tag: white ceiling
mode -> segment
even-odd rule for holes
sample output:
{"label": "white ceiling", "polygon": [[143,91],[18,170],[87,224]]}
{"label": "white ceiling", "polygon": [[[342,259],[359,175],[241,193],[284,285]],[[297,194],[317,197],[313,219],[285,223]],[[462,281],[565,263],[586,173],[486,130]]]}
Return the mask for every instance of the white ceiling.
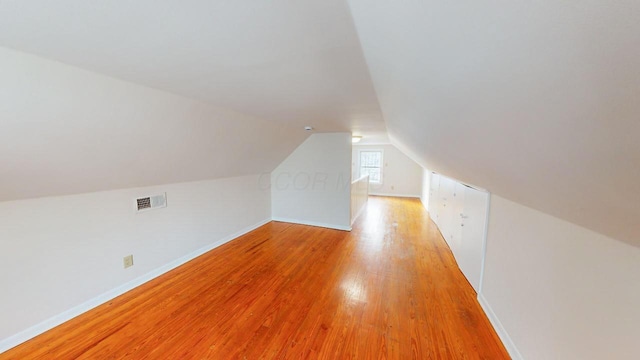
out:
{"label": "white ceiling", "polygon": [[640,191],[636,188],[640,178],[640,3],[636,0],[602,1],[488,1],[412,1],[350,0],[355,22],[392,142],[409,152],[425,166],[523,204],[624,241],[640,246]]}
{"label": "white ceiling", "polygon": [[306,1],[284,0],[265,1],[201,0],[172,1],[140,0],[135,1],[29,0],[29,1],[0,1],[0,46],[16,49],[148,86],[203,100],[261,118],[300,126],[311,125],[318,131],[355,131],[376,134],[386,131],[377,100],[356,34],[347,4],[341,0]]}
{"label": "white ceiling", "polygon": [[[63,0],[59,1],[31,0],[27,1],[0,1],[0,54],[0,201],[151,185],[270,172],[310,134],[302,129],[309,124],[318,132],[350,131],[383,139],[387,132],[347,5],[344,1],[134,1],[130,2]],[[7,49],[38,55],[41,59]],[[67,66],[43,59],[52,59],[75,67]],[[165,93],[131,83],[170,92]]]}
{"label": "white ceiling", "polygon": [[[348,131],[386,140],[385,129],[393,142],[426,167],[489,190],[504,197],[640,247],[640,193],[634,188],[640,177],[640,100],[640,15],[637,0],[529,1],[464,0],[460,1],[321,0],[228,1],[27,1],[0,1],[0,45],[239,111],[287,128],[311,125],[319,131]],[[267,154],[274,141],[265,141],[253,150]],[[214,127],[224,130],[228,125],[221,119]],[[185,173],[203,177],[186,165]],[[240,139],[245,147],[254,136]],[[301,139],[283,145],[282,152]],[[274,138],[292,132],[282,129]],[[183,155],[196,151],[189,147]],[[279,155],[268,157],[272,163]]]}

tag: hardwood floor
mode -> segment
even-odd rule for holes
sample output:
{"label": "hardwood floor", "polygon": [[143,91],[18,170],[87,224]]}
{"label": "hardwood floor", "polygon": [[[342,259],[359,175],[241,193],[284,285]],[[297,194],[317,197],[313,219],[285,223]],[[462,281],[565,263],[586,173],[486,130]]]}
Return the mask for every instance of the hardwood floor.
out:
{"label": "hardwood floor", "polygon": [[352,232],[273,222],[216,249],[99,307],[0,355],[0,359],[507,359],[507,354],[476,300],[476,295],[457,267],[450,251],[418,200],[410,199],[371,197],[366,211],[360,216]]}

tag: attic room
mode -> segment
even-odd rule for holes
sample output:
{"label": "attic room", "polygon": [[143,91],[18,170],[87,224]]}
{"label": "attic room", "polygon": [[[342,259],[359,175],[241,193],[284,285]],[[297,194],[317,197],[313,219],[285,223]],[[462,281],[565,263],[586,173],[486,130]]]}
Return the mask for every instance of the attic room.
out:
{"label": "attic room", "polygon": [[[640,317],[640,193],[634,189],[640,178],[640,10],[636,1],[385,1],[381,0],[181,1],[96,2],[25,0],[0,3],[0,359],[145,358],[399,358],[639,359]],[[479,228],[471,263],[461,227],[460,222]],[[381,153],[378,163],[364,166],[366,151]],[[464,222],[472,206],[481,214]]]}

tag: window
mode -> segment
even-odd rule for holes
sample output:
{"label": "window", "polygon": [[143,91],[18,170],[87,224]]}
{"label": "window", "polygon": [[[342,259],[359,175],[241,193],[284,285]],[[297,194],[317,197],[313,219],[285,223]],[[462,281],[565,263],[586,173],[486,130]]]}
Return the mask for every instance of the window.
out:
{"label": "window", "polygon": [[383,154],[382,150],[361,150],[359,154],[359,172],[360,176],[369,175],[369,182],[371,183],[382,184],[382,174]]}

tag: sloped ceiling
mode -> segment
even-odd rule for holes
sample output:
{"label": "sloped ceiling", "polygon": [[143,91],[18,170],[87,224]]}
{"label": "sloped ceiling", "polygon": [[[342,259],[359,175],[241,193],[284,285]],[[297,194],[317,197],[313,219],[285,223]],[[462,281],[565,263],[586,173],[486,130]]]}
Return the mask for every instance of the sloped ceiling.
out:
{"label": "sloped ceiling", "polygon": [[636,188],[640,176],[640,8],[637,1],[426,1],[351,0],[350,5],[392,142],[407,150],[426,167],[463,181],[483,187],[496,194],[640,247],[640,192]]}
{"label": "sloped ceiling", "polygon": [[279,121],[298,126],[313,125],[317,131],[386,131],[384,124],[347,4],[342,0],[308,1],[279,0],[271,1],[196,0],[174,1],[140,0],[135,1],[29,0],[29,1],[0,1],[0,45],[52,59],[93,71],[201,100],[268,120]]}
{"label": "sloped ceiling", "polygon": [[270,172],[308,136],[302,129],[264,120],[168,93],[103,76],[22,53],[0,48],[0,167],[0,201],[173,183]]}
{"label": "sloped ceiling", "polygon": [[[386,130],[347,4],[342,1],[130,1],[32,0],[28,1],[0,1],[0,47],[0,120],[0,201],[270,172],[309,135],[302,127],[310,125],[320,132],[352,131],[385,137]],[[10,49],[38,56],[25,55]]]}
{"label": "sloped ceiling", "polygon": [[[496,194],[640,247],[640,193],[634,188],[640,177],[640,69],[640,17],[637,0],[603,1],[426,1],[350,0],[294,1],[131,1],[32,0],[28,1],[0,1],[0,45],[182,96],[178,108],[153,108],[164,95],[157,94],[130,104],[122,97],[130,114],[144,104],[139,116],[148,120],[144,126],[130,117],[113,126],[114,117],[100,118],[106,104],[91,106],[91,112],[67,107],[51,116],[46,100],[17,107],[16,85],[0,82],[3,103],[0,138],[4,146],[1,162],[2,188],[21,197],[41,185],[41,194],[112,188],[126,184],[147,184],[154,179],[146,173],[130,175],[145,162],[147,172],[164,174],[163,180],[174,181],[270,170],[307,136],[298,132],[303,125],[313,125],[317,131],[352,131],[384,140],[386,129],[391,140],[427,168],[487,189]],[[124,146],[117,139],[144,132],[161,135],[150,149]],[[11,66],[1,76],[16,78],[15,71],[29,75],[13,54],[6,57]],[[83,176],[76,176],[95,152],[102,165],[92,164]],[[90,85],[85,101],[95,101],[103,87]],[[163,131],[155,130],[151,118],[163,117]],[[181,129],[179,119],[186,117],[197,123]],[[64,184],[47,188],[46,179],[50,176]],[[48,127],[72,129],[63,136]],[[161,150],[167,141],[180,151]],[[131,161],[128,154],[137,153],[143,161]],[[22,88],[23,97],[29,97],[30,89]],[[85,147],[72,145],[83,138]],[[3,191],[0,200],[13,198]],[[25,126],[30,121],[44,127]],[[92,118],[91,126],[80,119]]]}

